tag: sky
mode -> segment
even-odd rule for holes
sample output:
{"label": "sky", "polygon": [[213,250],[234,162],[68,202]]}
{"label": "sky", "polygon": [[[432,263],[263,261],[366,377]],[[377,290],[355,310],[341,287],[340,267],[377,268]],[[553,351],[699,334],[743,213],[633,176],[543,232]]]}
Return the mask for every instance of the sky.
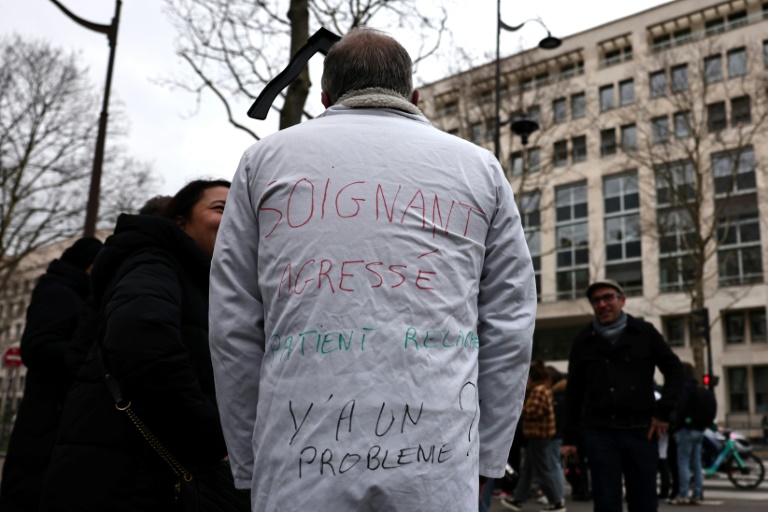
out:
{"label": "sky", "polygon": [[[244,150],[254,142],[253,138],[230,126],[220,103],[210,92],[205,93],[199,106],[192,94],[158,83],[164,79],[185,74],[185,65],[175,52],[175,30],[163,10],[161,0],[123,0],[111,95],[121,102],[128,116],[130,134],[124,141],[131,155],[151,163],[159,178],[157,194],[172,194],[190,180],[202,177],[232,178]],[[109,51],[106,36],[85,29],[69,19],[49,0],[0,0],[0,37],[15,33],[25,37],[43,39],[68,51],[77,52],[89,73],[91,81],[101,94],[104,86]],[[669,0],[588,0],[584,2],[569,0],[539,0],[535,2],[501,0],[501,18],[506,24],[515,25],[533,17],[540,17],[554,36],[564,37],[665,3]],[[466,49],[482,63],[495,52],[497,2],[493,0],[446,0],[451,36],[446,42]],[[70,10],[82,18],[99,24],[110,24],[116,3],[111,0],[59,0]],[[515,33],[501,33],[501,55],[508,55],[524,47],[534,46],[546,33],[538,24],[531,23]],[[456,65],[443,58],[433,60],[419,67],[414,83],[428,83],[449,75]],[[278,122],[276,115],[264,121],[251,120],[252,126],[260,135],[277,130]],[[386,27],[374,27],[389,31],[413,54],[419,42],[409,40],[408,35]],[[318,113],[323,109],[319,103],[320,91],[313,89],[310,94],[311,111]],[[239,108],[247,111],[249,104],[241,104]]]}

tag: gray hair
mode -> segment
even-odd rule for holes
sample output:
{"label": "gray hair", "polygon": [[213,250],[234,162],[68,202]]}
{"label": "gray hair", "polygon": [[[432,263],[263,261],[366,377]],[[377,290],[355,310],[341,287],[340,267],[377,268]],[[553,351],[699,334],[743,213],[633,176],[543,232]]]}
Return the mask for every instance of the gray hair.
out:
{"label": "gray hair", "polygon": [[350,91],[376,87],[392,90],[410,100],[413,91],[412,70],[413,63],[405,48],[390,36],[380,31],[365,27],[361,27],[352,30],[338,42],[332,46],[325,58],[321,85],[332,103],[336,103],[339,98]]}

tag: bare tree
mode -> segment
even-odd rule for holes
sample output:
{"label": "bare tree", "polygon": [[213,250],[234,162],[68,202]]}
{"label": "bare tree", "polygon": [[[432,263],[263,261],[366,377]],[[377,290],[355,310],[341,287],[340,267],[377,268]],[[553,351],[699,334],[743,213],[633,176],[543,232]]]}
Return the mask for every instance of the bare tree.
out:
{"label": "bare tree", "polygon": [[[241,0],[165,0],[167,10],[178,31],[178,53],[191,69],[193,78],[179,78],[170,80],[171,85],[196,94],[198,104],[204,91],[210,91],[219,99],[231,125],[258,139],[259,135],[244,122],[234,106],[237,101],[252,102],[270,79],[276,76],[285,66],[292,55],[305,44],[311,32],[322,26],[341,35],[358,26],[396,27],[407,30],[422,42],[415,64],[431,55],[438,47],[445,28],[447,14],[443,7],[406,0],[367,0],[352,2],[337,0],[281,0],[263,1]],[[280,115],[280,129],[297,124],[304,118],[313,118],[305,106],[311,83],[309,68],[305,68],[282,96],[282,104],[272,106]]]}
{"label": "bare tree", "polygon": [[[632,166],[651,171],[652,177],[644,181],[649,190],[640,196],[655,198],[655,204],[648,205],[654,213],[640,227],[643,233],[656,241],[659,253],[660,292],[683,292],[689,297],[691,312],[704,308],[707,300],[718,288],[760,282],[763,274],[759,236],[758,196],[753,141],[756,135],[765,133],[768,117],[766,90],[768,79],[762,60],[762,46],[749,42],[742,47],[726,50],[709,39],[655,52],[636,65],[635,91],[650,95],[649,99],[636,99],[631,107],[622,108],[611,122],[621,125],[617,144],[624,156],[618,163],[624,168]],[[699,336],[692,345],[694,361],[699,377],[705,370],[705,338]]]}
{"label": "bare tree", "polygon": [[[79,233],[82,228],[97,124],[99,94],[87,80],[85,70],[77,66],[76,57],[42,42],[30,41],[16,36],[0,39],[0,289],[5,289],[12,275],[26,257],[42,247]],[[103,203],[101,225],[105,226],[114,220],[116,208],[130,210],[146,198],[147,190],[155,184],[148,166],[126,157],[123,149],[111,142],[108,148],[104,175],[107,186],[103,192]],[[121,133],[119,129],[112,133],[113,138]]]}

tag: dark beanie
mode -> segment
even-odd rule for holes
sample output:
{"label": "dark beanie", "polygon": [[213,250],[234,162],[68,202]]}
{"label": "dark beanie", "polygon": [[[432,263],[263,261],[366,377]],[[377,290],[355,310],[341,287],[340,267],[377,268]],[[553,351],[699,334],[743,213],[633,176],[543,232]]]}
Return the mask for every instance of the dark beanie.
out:
{"label": "dark beanie", "polygon": [[71,246],[65,250],[60,259],[60,260],[78,268],[85,270],[93,263],[102,246],[102,242],[95,238],[89,237],[85,237],[78,240]]}

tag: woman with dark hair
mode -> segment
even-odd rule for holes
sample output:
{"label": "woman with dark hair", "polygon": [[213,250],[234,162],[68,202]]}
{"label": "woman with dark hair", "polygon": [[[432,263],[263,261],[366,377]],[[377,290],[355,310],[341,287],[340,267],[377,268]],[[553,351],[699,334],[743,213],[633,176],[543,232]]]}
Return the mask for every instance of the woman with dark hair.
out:
{"label": "woman with dark hair", "polygon": [[214,467],[227,456],[217,410],[208,341],[208,276],[215,240],[229,190],[228,180],[200,180],[189,183],[170,200],[161,216],[120,215],[113,235],[108,238],[94,267],[92,277],[94,299],[99,308],[100,326],[96,342],[67,396],[58,437],[44,485],[41,511],[166,511],[174,509],[176,475],[124,411],[118,409],[105,381],[106,374],[117,384],[125,402],[146,427],[184,467],[194,473],[196,469]]}

